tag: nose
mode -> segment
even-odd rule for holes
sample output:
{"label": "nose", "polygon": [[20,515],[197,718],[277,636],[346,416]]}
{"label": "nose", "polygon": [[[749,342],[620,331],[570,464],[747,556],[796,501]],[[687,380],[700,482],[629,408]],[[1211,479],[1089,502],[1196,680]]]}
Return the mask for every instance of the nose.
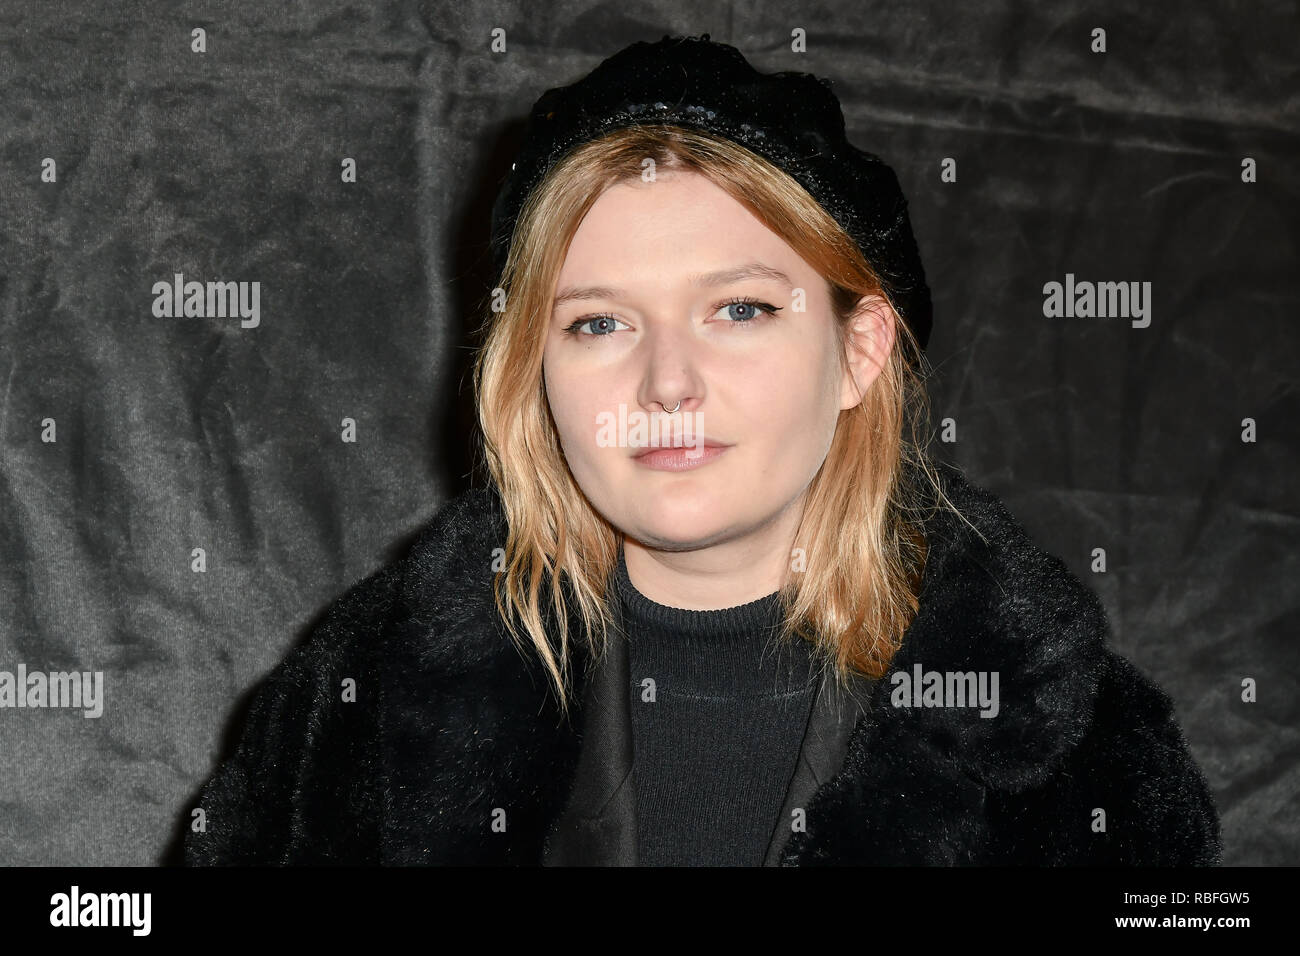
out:
{"label": "nose", "polygon": [[645,344],[645,365],[641,375],[640,404],[648,410],[661,410],[665,412],[692,411],[702,401],[704,390],[699,364],[698,344],[689,327],[668,328],[664,323],[654,327]]}

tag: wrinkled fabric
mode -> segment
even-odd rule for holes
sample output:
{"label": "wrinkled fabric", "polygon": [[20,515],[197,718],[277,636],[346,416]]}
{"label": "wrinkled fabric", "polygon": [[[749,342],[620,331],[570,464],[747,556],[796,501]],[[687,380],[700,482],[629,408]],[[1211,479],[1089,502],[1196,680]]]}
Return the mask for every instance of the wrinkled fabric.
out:
{"label": "wrinkled fabric", "polygon": [[[1034,537],[1097,590],[1111,621],[1111,644],[1166,690],[1222,814],[1224,864],[1300,863],[1300,695],[1296,695],[1300,501],[1297,230],[1294,5],[1270,2],[1223,10],[1163,2],[1084,10],[1004,3],[823,4],[793,23],[765,6],[662,4],[656,14],[588,2],[475,4],[323,1],[293,8],[239,1],[197,16],[164,3],[82,5],[18,0],[0,11],[0,548],[0,670],[102,671],[104,714],[91,720],[70,709],[0,710],[0,863],[64,865],[175,862],[201,785],[233,746],[254,689],[343,592],[391,559],[466,480],[472,407],[464,377],[471,312],[494,283],[489,251],[491,205],[520,144],[521,122],[542,91],[577,80],[626,44],[687,31],[736,45],[759,71],[807,71],[833,80],[852,143],[888,158],[901,182],[934,301],[932,404],[948,456],[1001,496]],[[1118,320],[1044,317],[1042,287],[1066,277],[1152,281],[1154,317],[1145,330]],[[151,286],[174,277],[262,282],[260,326],[244,330],[237,319],[153,317]],[[1091,30],[1106,27],[1108,53],[1090,53]],[[807,31],[808,53],[789,52],[794,26]],[[207,53],[191,52],[194,27],[207,28]],[[343,158],[357,160],[357,182],[340,181]],[[1241,182],[1244,159],[1257,163],[1258,183]],[[492,30],[505,30],[506,53],[491,53]],[[41,181],[44,158],[57,162],[57,182]],[[342,442],[345,417],[357,423],[357,442]],[[955,161],[956,181],[940,180],[943,160]]]}

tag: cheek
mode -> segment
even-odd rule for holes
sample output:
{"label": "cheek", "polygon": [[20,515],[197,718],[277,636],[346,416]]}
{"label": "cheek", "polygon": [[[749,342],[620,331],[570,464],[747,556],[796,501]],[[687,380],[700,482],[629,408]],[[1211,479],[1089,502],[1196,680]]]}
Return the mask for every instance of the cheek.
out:
{"label": "cheek", "polygon": [[837,382],[827,377],[837,373],[828,368],[824,353],[789,350],[784,361],[767,365],[752,380],[763,384],[745,388],[746,418],[754,422],[751,437],[756,449],[761,449],[762,471],[767,475],[788,474],[794,481],[804,481],[821,466],[833,436],[839,415]]}
{"label": "cheek", "polygon": [[824,353],[802,348],[788,348],[779,357],[747,370],[742,388],[746,407],[758,422],[769,422],[775,431],[790,428],[808,429],[824,418],[837,393],[829,377],[832,373],[827,365]]}
{"label": "cheek", "polygon": [[550,396],[551,412],[555,422],[561,447],[567,455],[584,454],[587,443],[581,424],[585,419],[585,411],[576,404],[579,397],[553,391]]}
{"label": "cheek", "polygon": [[592,378],[567,374],[562,365],[552,364],[546,368],[546,393],[562,449],[567,457],[589,458],[595,453],[596,425],[600,408],[600,392]]}

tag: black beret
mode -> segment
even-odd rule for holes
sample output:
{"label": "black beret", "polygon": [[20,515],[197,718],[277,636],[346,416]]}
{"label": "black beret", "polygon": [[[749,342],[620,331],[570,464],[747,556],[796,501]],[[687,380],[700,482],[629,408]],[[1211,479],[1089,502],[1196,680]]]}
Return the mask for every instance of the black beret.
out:
{"label": "black beret", "polygon": [[699,37],[666,36],[658,42],[637,41],[599,64],[590,74],[568,86],[549,89],[538,99],[530,114],[520,152],[495,201],[492,212],[491,251],[498,274],[503,270],[516,222],[525,200],[551,167],[573,147],[614,129],[645,123],[670,123],[720,135],[751,150],[791,175],[848,233],[877,273],[923,350],[933,324],[931,299],[903,195],[894,171],[876,155],[856,148],[847,140],[841,107],[828,79],[801,72],[758,73],[735,47],[710,40],[707,33]]}

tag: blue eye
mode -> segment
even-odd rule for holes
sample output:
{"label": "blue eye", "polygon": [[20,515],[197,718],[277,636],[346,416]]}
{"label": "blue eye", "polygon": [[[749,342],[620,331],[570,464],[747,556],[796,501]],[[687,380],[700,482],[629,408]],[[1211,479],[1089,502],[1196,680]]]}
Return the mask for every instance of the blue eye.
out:
{"label": "blue eye", "polygon": [[621,324],[612,315],[601,314],[577,320],[566,327],[563,331],[568,334],[577,335],[579,329],[592,323],[601,323],[602,331],[586,333],[591,337],[599,337],[606,336],[615,331],[613,327],[615,323]]}
{"label": "blue eye", "polygon": [[750,324],[756,320],[772,316],[780,308],[749,298],[742,298],[723,303],[718,307],[730,309],[742,307],[740,314],[731,313],[731,318],[740,320],[729,324]]}
{"label": "blue eye", "polygon": [[[747,297],[734,299],[716,304],[713,310],[714,314],[725,308],[729,310],[739,308],[739,313],[729,311],[731,320],[723,324],[740,325],[750,325],[767,318],[773,317],[781,308]],[[563,329],[564,333],[575,336],[596,337],[606,337],[618,330],[613,326],[622,324],[615,316],[605,313],[599,313],[576,320]],[[587,327],[600,330],[583,333],[578,330]]]}

